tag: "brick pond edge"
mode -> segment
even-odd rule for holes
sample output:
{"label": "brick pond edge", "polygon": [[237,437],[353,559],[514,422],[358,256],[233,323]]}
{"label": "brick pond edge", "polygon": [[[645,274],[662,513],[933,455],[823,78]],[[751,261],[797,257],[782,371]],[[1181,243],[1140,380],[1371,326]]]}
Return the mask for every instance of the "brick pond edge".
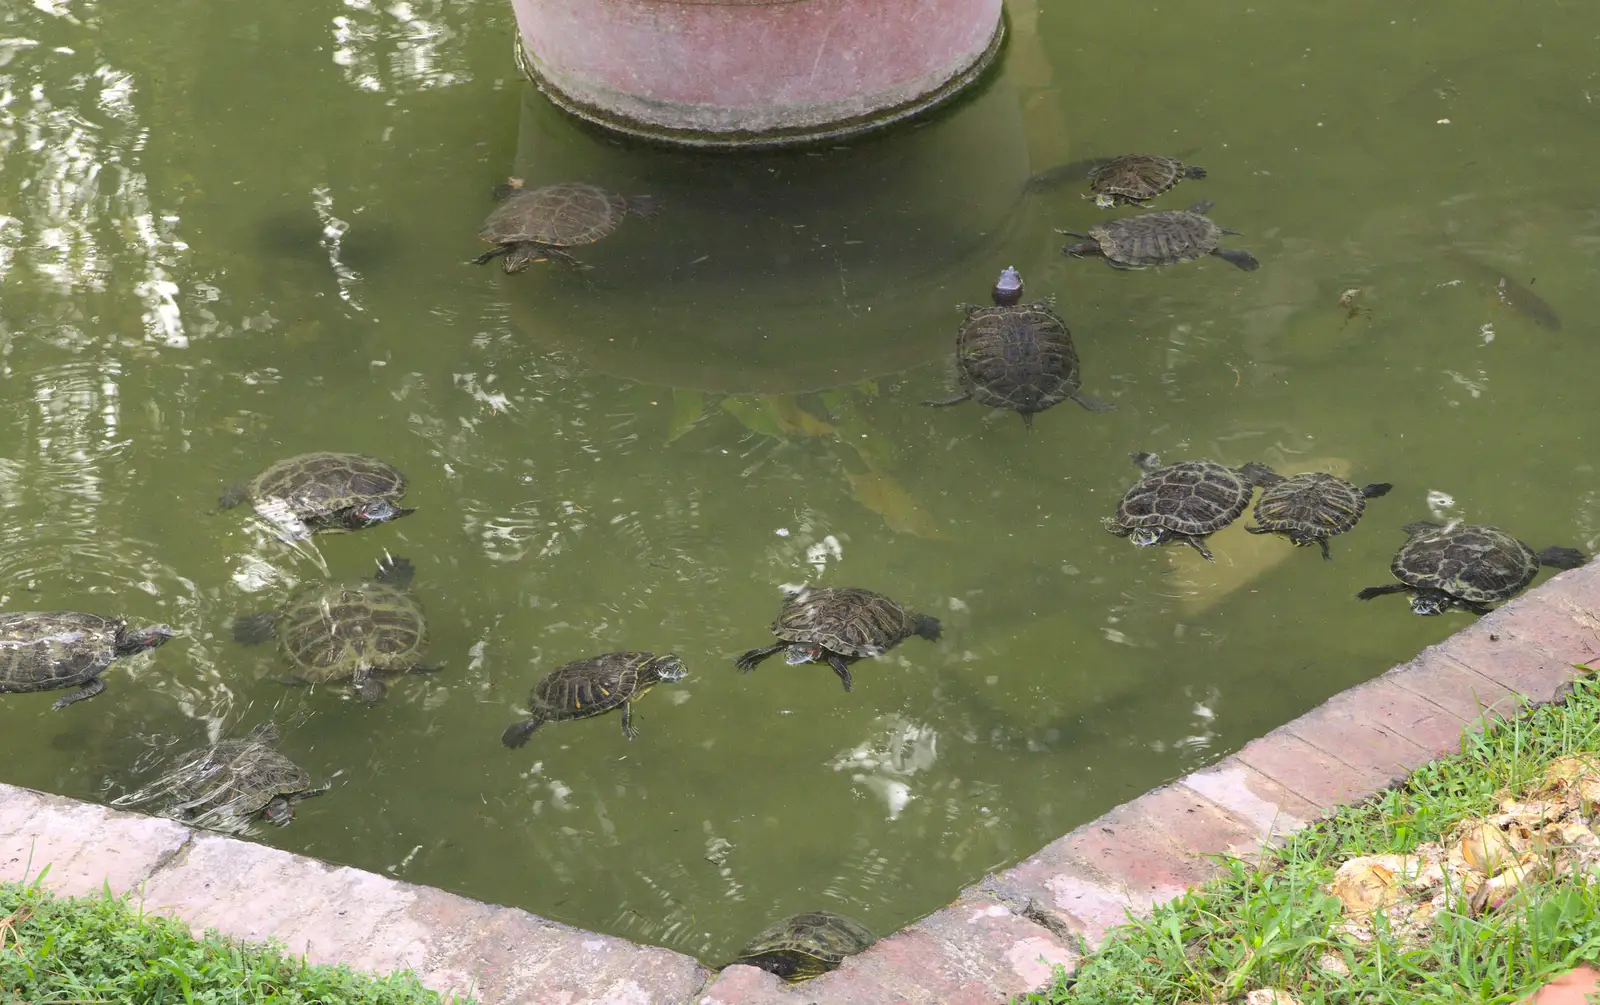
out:
{"label": "brick pond edge", "polygon": [[1600,652],[1600,561],[1553,578],[1377,678],[1352,688],[1210,766],[1152,790],[1067,834],[1012,868],[966,888],[952,904],[885,938],[829,975],[791,988],[758,969],[735,965],[717,974],[684,955],[554,923],[517,909],[500,907],[175,823],[0,784],[0,879],[21,880],[50,865],[46,885],[64,896],[133,891],[147,911],[171,913],[196,926],[251,940],[274,938],[314,963],[343,963],[367,971],[413,970],[431,989],[471,993],[488,1005],[993,1005],[1049,982],[1053,964],[1075,965],[1078,940],[1097,946],[1109,928],[1216,875],[1215,854],[1250,856],[1283,835],[1404,779],[1413,769],[1459,748],[1463,734],[1561,696],[1582,665]]}

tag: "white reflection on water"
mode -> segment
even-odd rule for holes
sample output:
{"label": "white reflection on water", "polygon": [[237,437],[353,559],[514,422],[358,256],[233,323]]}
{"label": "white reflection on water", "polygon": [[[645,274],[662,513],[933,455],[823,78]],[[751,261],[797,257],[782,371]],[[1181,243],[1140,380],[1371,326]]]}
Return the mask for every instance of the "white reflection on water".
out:
{"label": "white reflection on water", "polygon": [[890,820],[897,819],[914,796],[909,779],[917,773],[931,768],[937,759],[937,732],[931,727],[896,714],[879,717],[880,727],[871,738],[852,749],[836,756],[830,764],[836,772],[849,772],[852,782],[883,800]]}
{"label": "white reflection on water", "polygon": [[463,51],[463,34],[449,24],[445,16],[447,4],[442,0],[425,3],[396,2],[383,6],[370,0],[343,0],[347,12],[333,18],[334,62],[340,67],[346,80],[360,90],[371,92],[412,92],[444,87],[472,80]]}

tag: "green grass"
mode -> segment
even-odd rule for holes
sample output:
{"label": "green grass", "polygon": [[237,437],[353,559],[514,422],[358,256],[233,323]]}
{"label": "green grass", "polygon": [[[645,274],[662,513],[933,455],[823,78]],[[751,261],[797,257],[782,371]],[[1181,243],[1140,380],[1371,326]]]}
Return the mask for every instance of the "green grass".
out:
{"label": "green grass", "polygon": [[[1301,832],[1256,865],[1229,859],[1223,876],[1154,911],[1151,918],[1120,929],[1070,977],[1059,970],[1052,988],[1017,1000],[1028,1005],[1239,1002],[1254,988],[1288,991],[1304,1005],[1323,1003],[1509,1003],[1571,965],[1600,960],[1600,878],[1561,878],[1537,885],[1517,908],[1478,917],[1444,912],[1424,944],[1404,944],[1381,929],[1372,943],[1359,944],[1335,934],[1341,904],[1324,890],[1340,863],[1359,855],[1412,852],[1421,842],[1438,839],[1458,822],[1493,811],[1497,791],[1518,790],[1539,779],[1547,763],[1563,754],[1600,751],[1600,687],[1592,677],[1579,680],[1568,700],[1464,738],[1463,752],[1419,768],[1405,783]],[[1317,961],[1327,953],[1343,960],[1348,976],[1323,969]]]}
{"label": "green grass", "polygon": [[210,933],[203,939],[193,939],[186,925],[163,916],[143,915],[127,900],[118,898],[59,898],[40,887],[41,876],[32,884],[0,883],[0,1005],[90,1005],[248,1005],[418,1005],[442,1003],[439,995],[426,989],[409,973],[380,977],[358,974],[345,967],[308,966],[277,947],[243,944]]}

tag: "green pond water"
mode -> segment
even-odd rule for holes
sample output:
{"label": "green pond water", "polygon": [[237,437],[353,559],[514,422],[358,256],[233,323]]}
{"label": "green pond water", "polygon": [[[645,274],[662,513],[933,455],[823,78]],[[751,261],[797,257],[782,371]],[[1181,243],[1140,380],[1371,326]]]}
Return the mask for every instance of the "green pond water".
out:
{"label": "green pond water", "polygon": [[[173,624],[183,637],[110,670],[105,695],[54,713],[51,693],[0,699],[0,779],[103,802],[150,781],[170,756],[273,716],[286,725],[283,751],[335,788],[260,841],[720,961],[776,915],[822,906],[887,933],[1137,792],[1204,765],[1466,624],[1466,615],[1419,619],[1396,596],[1359,604],[1357,589],[1385,582],[1402,523],[1434,516],[1499,524],[1536,547],[1600,545],[1593,393],[1600,310],[1600,14],[1584,3],[1221,3],[1016,6],[1004,65],[982,92],[911,130],[805,153],[707,158],[622,145],[564,120],[518,77],[505,0],[274,4],[40,0],[0,10],[0,607],[92,610]],[[1394,482],[1328,561],[1236,526],[1213,537],[1214,567],[1182,548],[1136,549],[1100,527],[1134,476],[1133,449]],[[274,652],[235,644],[228,623],[308,582],[366,576],[386,551],[412,559],[440,673],[400,679],[377,707],[280,684]],[[1135,274],[1061,256],[1055,230],[1107,218],[1073,185],[1025,194],[1024,179],[1059,162],[1129,151],[1182,153],[1211,172],[1156,201],[1172,209],[1204,197],[1263,266],[1249,275],[1217,259]],[[1030,434],[1013,413],[919,405],[946,393],[958,302],[981,300],[1004,265],[1022,270],[1031,295],[1054,294],[1077,339],[1087,391],[1118,405],[1100,416],[1067,404],[1039,416]],[[284,545],[248,509],[217,510],[220,490],[283,456],[315,449],[370,451],[407,472],[414,516],[364,532]],[[469,265],[492,186],[510,175],[652,193],[666,209],[581,252],[587,272],[540,264],[519,277]],[[765,642],[785,583],[876,588],[944,621],[945,635],[857,665],[850,695],[824,665],[734,672],[736,654]],[[624,741],[616,716],[547,726],[516,752],[498,742],[537,679],[564,661],[616,648],[678,652],[691,672],[638,704],[639,740]]]}

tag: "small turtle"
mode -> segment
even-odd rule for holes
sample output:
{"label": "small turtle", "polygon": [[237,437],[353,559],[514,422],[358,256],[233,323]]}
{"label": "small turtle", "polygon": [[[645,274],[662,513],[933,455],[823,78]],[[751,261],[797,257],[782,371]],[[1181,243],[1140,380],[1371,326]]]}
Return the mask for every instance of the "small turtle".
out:
{"label": "small turtle", "polygon": [[853,919],[826,911],[816,911],[798,914],[769,926],[760,933],[744,948],[733,962],[762,969],[794,984],[836,969],[845,957],[862,952],[876,940],[865,926]]}
{"label": "small turtle", "polygon": [[522,747],[534,731],[546,722],[585,718],[600,715],[621,707],[621,730],[628,741],[636,738],[638,731],[632,724],[632,704],[658,683],[680,681],[687,673],[679,657],[671,654],[659,656],[650,652],[614,652],[571,662],[555,669],[534,686],[529,701],[529,718],[513,724],[503,732],[502,741],[507,747]]}
{"label": "small turtle", "polygon": [[1253,510],[1257,525],[1247,525],[1245,529],[1254,534],[1281,533],[1297,546],[1319,545],[1324,559],[1330,558],[1328,538],[1353,529],[1363,513],[1367,499],[1381,497],[1393,489],[1392,483],[1375,483],[1359,488],[1346,480],[1328,473],[1308,472],[1277,480],[1265,487]]}
{"label": "small turtle", "polygon": [[480,231],[480,238],[497,246],[473,259],[474,264],[485,264],[498,255],[506,255],[502,269],[508,274],[520,272],[533,263],[555,258],[576,265],[578,261],[563,249],[595,242],[613,232],[629,214],[647,218],[659,211],[650,196],[625,196],[593,185],[578,183],[557,184],[523,191],[514,183],[497,207],[488,216]]}
{"label": "small turtle", "polygon": [[1122,218],[1091,226],[1086,235],[1066,230],[1059,232],[1084,239],[1062,247],[1065,254],[1074,257],[1100,254],[1115,268],[1138,269],[1193,260],[1208,254],[1215,255],[1246,271],[1255,271],[1260,264],[1247,250],[1219,248],[1221,236],[1238,233],[1221,227],[1204,215],[1214,205],[1207,200],[1182,211],[1151,212]]}
{"label": "small turtle", "polygon": [[302,538],[316,531],[345,532],[384,523],[415,512],[415,508],[403,508],[398,505],[408,486],[405,476],[392,465],[367,455],[324,451],[297,455],[272,464],[249,482],[232,485],[218,501],[223,508],[231,508],[250,500],[261,515],[285,531],[291,538]]}
{"label": "small turtle", "polygon": [[125,620],[85,612],[0,612],[0,693],[28,693],[82,686],[55,702],[53,708],[60,711],[72,703],[94,697],[106,689],[100,676],[114,659],[157,648],[177,634],[163,623],[130,631]]}
{"label": "small turtle", "polygon": [[1481,615],[1489,612],[1489,605],[1511,598],[1534,579],[1541,565],[1559,569],[1577,568],[1587,560],[1582,552],[1572,548],[1553,546],[1538,552],[1496,527],[1461,523],[1445,525],[1421,521],[1404,526],[1408,537],[1391,562],[1391,571],[1400,583],[1365,588],[1355,596],[1364,600],[1391,593],[1409,592],[1412,612],[1422,615],[1439,615],[1456,606]]}
{"label": "small turtle", "polygon": [[1227,526],[1245,511],[1255,486],[1270,485],[1281,478],[1266,466],[1252,461],[1237,469],[1209,461],[1189,461],[1163,466],[1155,455],[1141,452],[1132,455],[1133,461],[1147,474],[1124,495],[1114,517],[1104,519],[1106,529],[1117,536],[1128,537],[1140,548],[1180,540],[1197,550],[1207,560],[1214,558],[1202,539]]}
{"label": "small turtle", "polygon": [[294,802],[321,794],[331,789],[331,783],[313,787],[309,774],[275,749],[280,736],[276,724],[269,720],[256,726],[242,738],[225,740],[184,755],[178,765],[144,788],[111,801],[114,807],[135,806],[168,796],[170,800],[161,813],[190,824],[233,833],[244,833],[258,816],[278,826],[286,826],[293,818]]}
{"label": "small turtle", "polygon": [[1203,167],[1185,164],[1177,159],[1160,155],[1132,154],[1116,157],[1097,166],[1089,175],[1089,186],[1097,204],[1106,207],[1143,203],[1170,190],[1184,179],[1203,179],[1208,174]]}
{"label": "small turtle", "polygon": [[350,680],[357,698],[369,704],[380,699],[387,689],[380,676],[432,672],[439,667],[422,664],[421,655],[426,643],[426,621],[421,607],[407,590],[415,570],[408,559],[385,556],[373,581],[312,585],[291,597],[281,610],[237,617],[232,625],[235,640],[249,646],[276,638],[281,655],[295,668],[295,676],[281,679],[284,684],[306,685]]}
{"label": "small turtle", "polygon": [[961,305],[967,317],[957,336],[956,359],[957,373],[962,393],[952,398],[923,402],[938,408],[974,400],[986,406],[1016,410],[1030,429],[1033,415],[1070,398],[1091,412],[1110,411],[1113,407],[1080,391],[1079,362],[1069,329],[1052,309],[1053,297],[1022,305],[1023,280],[1015,267],[1004,268],[992,291],[993,306]]}
{"label": "small turtle", "polygon": [[858,588],[805,588],[787,599],[771,628],[779,643],[745,652],[735,663],[741,672],[749,672],[767,657],[783,649],[786,664],[795,665],[811,662],[827,662],[841,679],[845,691],[852,691],[853,681],[847,665],[855,660],[879,656],[914,634],[934,642],[942,631],[938,619],[913,612],[880,593]]}

